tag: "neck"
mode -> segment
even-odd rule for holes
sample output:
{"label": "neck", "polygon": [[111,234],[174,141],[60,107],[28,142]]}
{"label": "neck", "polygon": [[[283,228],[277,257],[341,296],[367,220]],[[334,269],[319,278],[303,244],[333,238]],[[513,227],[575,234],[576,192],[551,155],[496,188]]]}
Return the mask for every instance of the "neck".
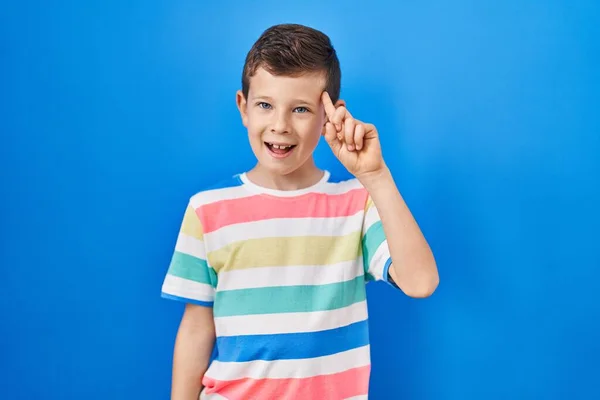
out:
{"label": "neck", "polygon": [[298,190],[306,188],[318,183],[323,176],[323,171],[316,167],[313,160],[311,159],[301,167],[294,171],[285,175],[275,173],[258,164],[251,170],[247,174],[248,178],[257,185],[270,189],[279,190]]}

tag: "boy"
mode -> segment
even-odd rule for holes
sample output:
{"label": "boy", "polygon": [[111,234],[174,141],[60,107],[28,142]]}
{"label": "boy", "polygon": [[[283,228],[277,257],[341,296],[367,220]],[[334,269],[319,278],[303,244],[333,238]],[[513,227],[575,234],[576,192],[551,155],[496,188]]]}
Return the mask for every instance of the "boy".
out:
{"label": "boy", "polygon": [[[308,399],[367,399],[370,367],[365,281],[384,280],[413,298],[430,296],[438,285],[438,273],[432,252],[398,191],[382,157],[376,127],[355,119],[339,98],[341,72],[336,53],[326,35],[308,27],[288,24],[271,27],[262,34],[247,55],[242,75],[242,90],[237,93],[237,105],[258,164],[251,170],[235,176],[231,180],[196,194],[190,198],[161,295],[187,303],[174,346],[172,399]],[[312,154],[322,134],[336,156],[354,177],[343,181],[316,167]]]}

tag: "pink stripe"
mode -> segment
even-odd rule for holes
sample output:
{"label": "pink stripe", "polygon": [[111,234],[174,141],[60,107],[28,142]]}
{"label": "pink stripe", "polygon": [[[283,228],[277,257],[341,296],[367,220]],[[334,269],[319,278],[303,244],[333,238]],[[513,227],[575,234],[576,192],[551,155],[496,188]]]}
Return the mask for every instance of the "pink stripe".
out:
{"label": "pink stripe", "polygon": [[272,379],[252,379],[248,378],[229,381],[217,381],[205,376],[203,382],[206,387],[206,394],[217,393],[226,397],[231,400],[262,399],[284,399],[288,400],[301,399],[335,400],[368,394],[370,366],[367,366],[351,369],[341,373],[304,378]]}
{"label": "pink stripe", "polygon": [[229,225],[278,218],[304,218],[309,217],[316,218],[352,216],[359,211],[364,210],[368,193],[363,187],[340,194],[332,195],[324,193],[313,193],[299,197],[291,198],[279,198],[258,195],[236,199],[224,200],[200,206],[196,211],[202,223],[204,232],[208,233]]}

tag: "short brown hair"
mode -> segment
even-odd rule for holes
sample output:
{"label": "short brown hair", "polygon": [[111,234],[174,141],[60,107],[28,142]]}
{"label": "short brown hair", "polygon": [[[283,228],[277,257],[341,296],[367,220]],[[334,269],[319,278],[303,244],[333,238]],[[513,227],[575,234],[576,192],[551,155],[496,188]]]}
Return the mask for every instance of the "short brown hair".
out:
{"label": "short brown hair", "polygon": [[340,95],[341,73],[339,61],[335,50],[328,36],[318,30],[298,24],[280,24],[271,27],[264,31],[247,54],[242,75],[242,93],[247,100],[249,89],[250,79],[261,66],[274,75],[298,76],[304,73],[315,72],[324,72],[326,76],[326,90],[334,103],[338,100]]}

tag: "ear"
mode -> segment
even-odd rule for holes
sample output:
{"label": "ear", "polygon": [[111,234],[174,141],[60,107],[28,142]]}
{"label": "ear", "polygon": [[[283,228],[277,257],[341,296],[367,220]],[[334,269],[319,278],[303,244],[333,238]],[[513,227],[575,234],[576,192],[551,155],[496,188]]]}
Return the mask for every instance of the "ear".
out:
{"label": "ear", "polygon": [[240,90],[239,89],[236,93],[236,104],[241,116],[242,122],[245,127],[247,127],[247,119],[248,121],[247,112],[247,101],[243,94],[244,93]]}

